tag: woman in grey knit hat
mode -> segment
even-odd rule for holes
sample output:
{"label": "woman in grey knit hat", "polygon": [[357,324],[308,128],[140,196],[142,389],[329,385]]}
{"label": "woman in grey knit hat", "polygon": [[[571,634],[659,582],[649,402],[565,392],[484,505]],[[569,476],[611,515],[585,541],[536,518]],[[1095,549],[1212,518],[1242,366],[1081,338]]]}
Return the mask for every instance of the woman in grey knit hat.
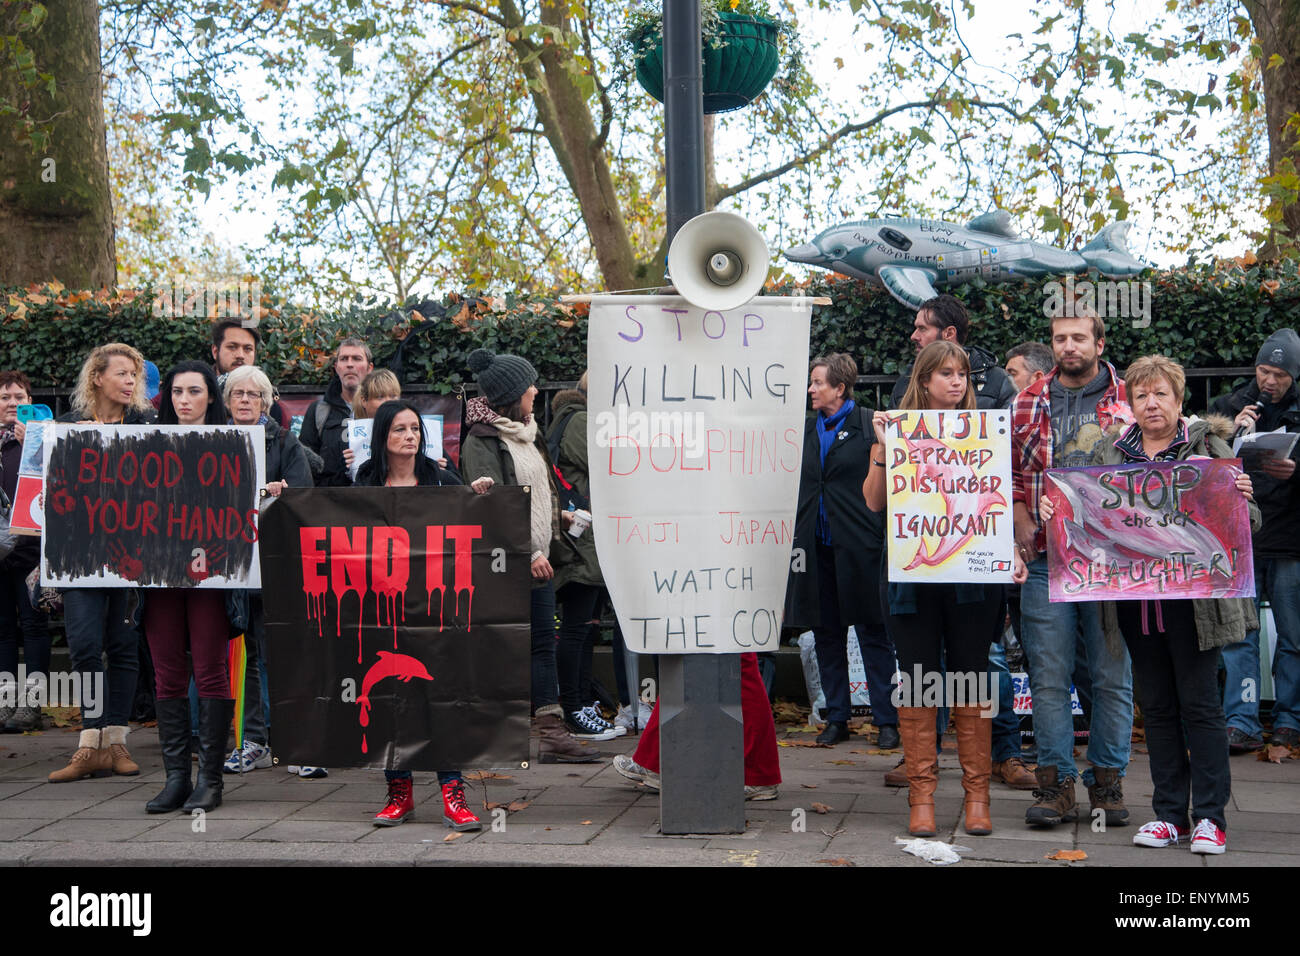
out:
{"label": "woman in grey knit hat", "polygon": [[526,485],[531,487],[530,527],[532,588],[531,593],[532,649],[531,656],[531,691],[535,733],[540,739],[540,761],[574,763],[598,761],[603,755],[571,736],[565,728],[557,687],[554,575],[553,564],[574,560],[573,547],[560,532],[561,518],[552,468],[542,434],[533,415],[537,373],[524,357],[477,349],[468,356],[469,369],[474,373],[481,395],[467,402],[465,420],[467,428],[461,451],[461,473],[468,483],[486,477],[495,485]]}

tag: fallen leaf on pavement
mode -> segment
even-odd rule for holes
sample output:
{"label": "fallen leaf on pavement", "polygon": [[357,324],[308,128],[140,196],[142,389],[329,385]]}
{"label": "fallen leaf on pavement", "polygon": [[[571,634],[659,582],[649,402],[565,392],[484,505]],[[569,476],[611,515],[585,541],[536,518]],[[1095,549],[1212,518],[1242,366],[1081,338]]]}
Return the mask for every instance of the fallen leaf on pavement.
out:
{"label": "fallen leaf on pavement", "polygon": [[451,842],[463,836],[464,834],[460,832],[453,832],[448,834],[444,837],[443,842]]}
{"label": "fallen leaf on pavement", "polygon": [[809,784],[803,783],[805,784],[801,784],[801,787],[807,789],[817,789],[819,785],[813,784]]}
{"label": "fallen leaf on pavement", "polygon": [[900,752],[901,748],[895,748],[893,749],[872,749],[865,752],[869,755],[894,755]]}
{"label": "fallen leaf on pavement", "polygon": [[835,760],[829,762],[834,765],[853,765],[856,763],[851,760]]}
{"label": "fallen leaf on pavement", "polygon": [[847,831],[845,828],[838,828],[832,832],[822,829],[819,831],[829,838],[833,838]]}
{"label": "fallen leaf on pavement", "polygon": [[854,866],[854,864],[849,860],[845,858],[830,858],[816,860],[815,863],[827,864],[833,866]]}
{"label": "fallen leaf on pavement", "polygon": [[589,820],[585,820],[580,822],[582,823],[579,825],[591,825],[593,821]]}
{"label": "fallen leaf on pavement", "polygon": [[465,779],[478,780],[492,779],[513,780],[511,776],[489,771],[469,771],[463,775]]}
{"label": "fallen leaf on pavement", "polygon": [[510,812],[517,812],[529,806],[530,801],[517,799],[510,802],[505,808]]}
{"label": "fallen leaf on pavement", "polygon": [[1259,753],[1259,759],[1265,760],[1272,763],[1280,763],[1286,759],[1291,759],[1292,755],[1290,749],[1283,745],[1274,745],[1270,744],[1264,748]]}
{"label": "fallen leaf on pavement", "polygon": [[1053,854],[1045,858],[1051,860],[1074,861],[1080,861],[1087,858],[1086,852],[1079,850],[1058,850]]}
{"label": "fallen leaf on pavement", "polygon": [[817,802],[811,803],[811,807],[817,814],[826,814],[832,810],[833,808],[825,804]]}

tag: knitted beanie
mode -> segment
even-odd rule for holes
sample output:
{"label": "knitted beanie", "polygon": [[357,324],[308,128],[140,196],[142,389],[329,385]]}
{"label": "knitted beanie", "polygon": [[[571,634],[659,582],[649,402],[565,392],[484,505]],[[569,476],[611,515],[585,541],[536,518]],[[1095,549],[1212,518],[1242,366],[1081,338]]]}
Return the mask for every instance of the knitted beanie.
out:
{"label": "knitted beanie", "polygon": [[535,368],[524,358],[509,354],[496,354],[489,350],[480,348],[473,351],[468,357],[468,366],[473,373],[483,396],[491,406],[498,407],[509,405],[518,400],[538,378]]}
{"label": "knitted beanie", "polygon": [[1294,379],[1300,379],[1300,337],[1294,329],[1284,328],[1275,332],[1266,339],[1255,360],[1256,365],[1263,364],[1281,368]]}

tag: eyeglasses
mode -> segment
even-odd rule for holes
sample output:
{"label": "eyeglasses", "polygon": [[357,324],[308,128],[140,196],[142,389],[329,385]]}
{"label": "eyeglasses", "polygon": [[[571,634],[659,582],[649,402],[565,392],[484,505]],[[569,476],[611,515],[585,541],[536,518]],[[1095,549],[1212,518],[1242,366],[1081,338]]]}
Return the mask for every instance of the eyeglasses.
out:
{"label": "eyeglasses", "polygon": [[232,400],[251,399],[255,399],[259,400],[263,397],[261,391],[249,391],[236,389],[230,392],[230,396]]}

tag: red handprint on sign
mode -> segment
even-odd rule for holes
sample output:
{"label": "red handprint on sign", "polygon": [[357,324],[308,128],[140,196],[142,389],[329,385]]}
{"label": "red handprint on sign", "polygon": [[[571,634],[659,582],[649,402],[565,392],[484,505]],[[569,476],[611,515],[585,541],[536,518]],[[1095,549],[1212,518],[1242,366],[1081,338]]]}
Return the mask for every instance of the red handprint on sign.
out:
{"label": "red handprint on sign", "polygon": [[118,541],[109,542],[106,550],[112,562],[110,569],[126,580],[135,581],[143,574],[143,563],[134,555],[128,553],[124,545]]}

